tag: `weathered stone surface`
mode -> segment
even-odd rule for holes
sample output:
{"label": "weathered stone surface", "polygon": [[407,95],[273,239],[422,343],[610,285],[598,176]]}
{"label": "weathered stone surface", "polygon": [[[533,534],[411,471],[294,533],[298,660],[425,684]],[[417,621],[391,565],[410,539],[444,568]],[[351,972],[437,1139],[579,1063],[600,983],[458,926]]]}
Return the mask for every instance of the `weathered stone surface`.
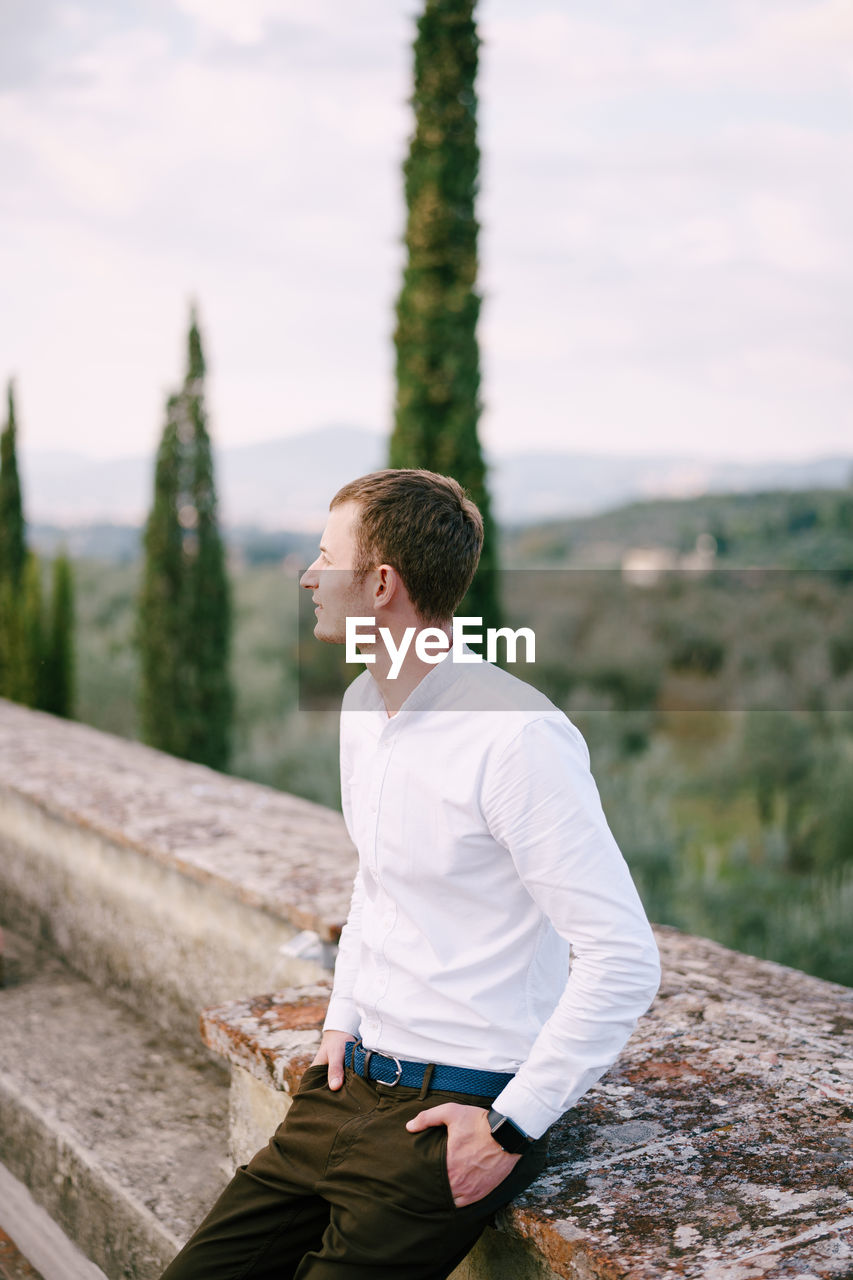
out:
{"label": "weathered stone surface", "polygon": [[291,1095],[263,1084],[253,1075],[239,1066],[232,1065],[229,1095],[229,1119],[228,1154],[232,1169],[248,1163],[261,1146],[273,1135],[285,1117],[291,1102]]}
{"label": "weathered stone surface", "polygon": [[853,1123],[853,991],[668,930],[658,930],[665,972],[661,993],[617,1065],[555,1130],[553,1168],[506,1214],[505,1227],[537,1244],[559,1275],[631,1276],[631,1280],[654,1280],[662,1274],[716,1280],[779,1280],[783,1277],[846,1277],[853,1274]]}
{"label": "weathered stone surface", "polygon": [[274,994],[241,1000],[204,1010],[200,1017],[202,1039],[210,1048],[231,1063],[247,1071],[261,1082],[288,1093],[294,1092],[305,1069],[312,1059],[320,1042],[322,1026],[331,989],[330,982],[307,987],[287,989]]}
{"label": "weathered stone surface", "polygon": [[171,1038],[89,984],[52,957],[8,933],[8,983],[0,992],[0,1160],[110,1280],[155,1280],[227,1183],[227,1075],[199,1044],[195,1051]]}
{"label": "weathered stone surface", "polygon": [[200,1019],[202,1037],[207,1046],[231,1063],[231,1080],[229,1098],[229,1156],[234,1167],[247,1161],[268,1139],[285,1116],[302,1074],[314,1056],[321,1037],[321,1031],[331,987],[329,982],[309,987],[288,989],[274,995],[239,1001],[203,1011]]}
{"label": "weathered stone surface", "polygon": [[[853,992],[662,929],[663,992],[617,1065],[556,1128],[550,1170],[501,1217],[502,1234],[487,1233],[455,1280],[544,1280],[550,1276],[629,1280],[808,1280],[853,1277],[853,1201],[850,1190],[853,1108]],[[274,961],[279,943],[305,927],[332,941],[346,914],[355,861],[340,816],[288,796],[228,778],[77,725],[0,702],[0,918],[44,935],[95,979],[180,1029],[202,1004],[218,1003],[205,1017],[205,1039],[243,1072],[245,1128],[269,1126],[271,1112],[259,1102],[253,1085],[271,1090],[274,1119],[315,1049],[326,993],[318,963]],[[150,1280],[214,1195],[204,1179],[225,1180],[213,1151],[225,1149],[204,1126],[217,1111],[190,1088],[182,1093],[197,1110],[182,1115],[167,1080],[205,1069],[182,1061],[177,1043],[157,1062],[161,1048],[120,1020],[131,1016],[67,974],[50,975],[29,1004],[14,983],[0,994],[0,1152],[62,1224],[78,1223],[80,1242],[111,1276]],[[281,993],[223,1009],[222,1000],[252,989]],[[125,1112],[139,1094],[145,1113]]]}
{"label": "weathered stone surface", "polygon": [[561,1280],[537,1250],[522,1238],[509,1236],[503,1231],[488,1225],[479,1241],[447,1280]]}
{"label": "weathered stone surface", "polygon": [[340,816],[324,807],[257,784],[238,780],[79,724],[65,721],[0,700],[0,794],[15,795],[44,813],[78,829],[91,831],[113,843],[135,849],[199,882],[218,882],[247,904],[282,918],[299,930],[311,929],[327,940],[336,940],[346,916],[355,870],[355,854]]}
{"label": "weathered stone surface", "polygon": [[123,740],[0,701],[0,920],[36,942],[45,940],[77,969],[171,1031],[196,1043],[198,1010],[206,1005],[249,991],[315,981],[328,972],[328,958],[290,953],[296,931],[309,927],[327,941],[336,936],[348,909],[355,858],[339,814],[254,784],[240,782]]}
{"label": "weathered stone surface", "polygon": [[[500,1227],[522,1250],[515,1265],[517,1277],[553,1274],[571,1280],[653,1280],[670,1275],[692,1280],[798,1280],[853,1276],[853,991],[665,929],[657,930],[665,971],[661,992],[617,1064],[553,1130],[550,1170],[501,1216]],[[207,1043],[271,1088],[293,1089],[317,1042],[322,1016],[322,991],[284,992],[206,1011],[202,1018]],[[492,1278],[496,1241],[488,1236],[459,1275]]]}

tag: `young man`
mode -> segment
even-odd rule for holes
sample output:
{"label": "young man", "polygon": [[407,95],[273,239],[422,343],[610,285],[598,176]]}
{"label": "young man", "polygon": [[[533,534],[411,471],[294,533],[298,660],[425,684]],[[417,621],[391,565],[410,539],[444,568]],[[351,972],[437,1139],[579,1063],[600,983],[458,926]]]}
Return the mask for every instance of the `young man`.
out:
{"label": "young man", "polygon": [[[463,1259],[494,1211],[524,1189],[544,1168],[548,1129],[611,1065],[658,988],[657,950],[633,883],[603,815],[583,738],[562,712],[527,684],[466,652],[431,661],[449,645],[453,614],[472,580],[482,544],[481,516],[454,480],[425,471],[388,469],[347,484],[333,499],[318,558],[301,579],[315,603],[317,639],[343,644],[348,617],[374,621],[386,634],[361,650],[367,668],[347,689],[341,715],[341,784],[345,822],[359,853],[359,866],[320,1049],[271,1143],[242,1168],[162,1280],[442,1280]],[[409,628],[429,632],[418,647],[404,639]]]}

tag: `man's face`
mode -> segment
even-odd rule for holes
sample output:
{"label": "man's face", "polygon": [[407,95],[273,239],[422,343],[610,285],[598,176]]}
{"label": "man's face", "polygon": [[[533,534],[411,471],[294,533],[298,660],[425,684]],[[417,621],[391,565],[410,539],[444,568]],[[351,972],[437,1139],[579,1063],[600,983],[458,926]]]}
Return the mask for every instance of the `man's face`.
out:
{"label": "man's face", "polygon": [[311,591],[316,613],[315,637],[328,643],[345,643],[345,623],[348,616],[372,616],[369,579],[359,583],[355,582],[356,543],[355,532],[359,512],[358,503],[349,502],[337,506],[331,511],[321,539],[319,555],[300,579],[300,585]]}

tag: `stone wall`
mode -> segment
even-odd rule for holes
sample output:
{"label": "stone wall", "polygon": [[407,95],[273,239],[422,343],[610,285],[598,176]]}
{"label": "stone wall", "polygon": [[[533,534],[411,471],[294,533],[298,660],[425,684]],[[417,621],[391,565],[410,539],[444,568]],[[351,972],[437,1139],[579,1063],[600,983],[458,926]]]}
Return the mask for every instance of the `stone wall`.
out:
{"label": "stone wall", "polygon": [[[45,943],[94,983],[185,1040],[197,1041],[200,1010],[206,1043],[231,1069],[231,1165],[277,1125],[319,1036],[334,943],[346,914],[356,860],[339,815],[289,796],[220,775],[81,726],[0,702],[0,922]],[[554,1130],[550,1170],[508,1211],[462,1267],[456,1280],[651,1280],[670,1275],[703,1280],[798,1280],[853,1276],[853,991],[662,928],[664,986],[617,1065]],[[28,1064],[20,1079],[51,1084],[50,1064]],[[109,1274],[147,1280],[149,1272],[124,1270],[113,1241]],[[162,1219],[152,1250],[168,1248],[170,1224]],[[18,1085],[5,1101],[23,1114],[27,1101]],[[54,1121],[39,1102],[43,1133]],[[306,934],[315,938],[313,952],[300,946]]]}
{"label": "stone wall", "polygon": [[[235,779],[91,729],[0,701],[0,921],[35,941],[45,940],[97,985],[121,995],[160,1024],[196,1037],[199,1008],[223,998],[282,984],[313,981],[329,970],[335,942],[347,910],[356,857],[339,815],[301,799]],[[303,959],[293,941],[306,930],[318,935],[313,953]]]}
{"label": "stone wall", "polygon": [[[653,1280],[669,1274],[704,1280],[772,1280],[853,1276],[853,991],[670,929],[656,929],[664,969],[661,992],[616,1065],[552,1131],[550,1169],[501,1217],[505,1254],[491,1235],[470,1257],[457,1280],[498,1280],[495,1257],[513,1257],[512,1280],[560,1277],[566,1280]],[[281,1118],[319,1039],[324,1009],[323,987],[234,1002],[207,1010],[201,1019],[205,1042],[231,1064],[231,1157],[236,1165],[265,1142],[266,1125]]]}

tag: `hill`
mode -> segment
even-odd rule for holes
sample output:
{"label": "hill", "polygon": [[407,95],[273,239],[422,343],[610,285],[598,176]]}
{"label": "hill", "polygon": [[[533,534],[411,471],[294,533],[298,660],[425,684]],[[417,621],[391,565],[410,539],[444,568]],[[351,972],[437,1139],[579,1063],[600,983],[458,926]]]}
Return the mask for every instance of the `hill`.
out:
{"label": "hill", "polygon": [[[499,524],[514,524],[598,513],[638,500],[695,497],[701,493],[845,487],[853,471],[853,457],[834,457],[792,462],[707,460],[680,455],[640,456],[528,450],[514,453],[495,451],[488,454],[494,508]],[[331,494],[348,480],[384,465],[387,443],[381,434],[351,427],[332,426],[260,443],[215,450],[221,515],[226,525],[253,524],[267,530],[320,531]],[[20,460],[27,510],[34,522],[67,526],[86,523],[141,524],[151,501],[154,455],[97,460],[73,453],[31,453],[24,446]]]}
{"label": "hill", "polygon": [[638,547],[663,548],[681,555],[691,552],[701,534],[714,538],[717,563],[725,566],[746,565],[810,569],[853,569],[853,489],[781,491],[735,494],[710,494],[691,499],[635,502],[598,515],[506,528],[503,534],[504,563],[509,567],[616,567],[627,550]]}

